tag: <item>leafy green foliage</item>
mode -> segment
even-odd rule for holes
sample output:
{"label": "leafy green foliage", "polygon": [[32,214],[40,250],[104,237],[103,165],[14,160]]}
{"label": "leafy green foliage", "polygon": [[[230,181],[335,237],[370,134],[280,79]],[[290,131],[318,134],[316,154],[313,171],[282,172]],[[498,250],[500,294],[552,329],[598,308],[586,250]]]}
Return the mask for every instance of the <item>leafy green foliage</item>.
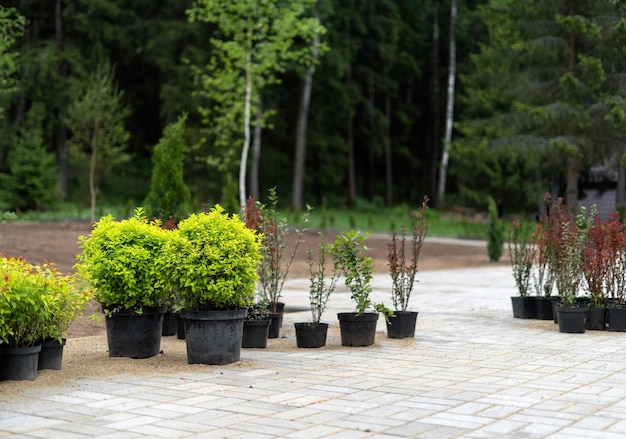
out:
{"label": "leafy green foliage", "polygon": [[0,209],[27,210],[46,210],[54,208],[58,201],[56,166],[56,160],[54,154],[48,152],[44,144],[42,125],[45,113],[45,109],[41,103],[35,103],[28,112],[25,125],[20,129],[13,148],[9,152],[7,159],[8,174],[0,174]]}
{"label": "leafy green foliage", "polygon": [[320,323],[323,312],[329,299],[335,288],[339,278],[340,272],[337,265],[333,264],[330,276],[327,275],[327,270],[326,257],[329,252],[329,249],[324,242],[323,233],[320,233],[320,242],[318,243],[317,254],[314,254],[313,250],[309,249],[307,253],[307,261],[310,277],[309,300],[312,318],[312,324],[316,325]]}
{"label": "leafy green foliage", "polygon": [[372,258],[362,254],[369,249],[365,246],[365,242],[369,235],[368,233],[363,233],[352,230],[347,232],[343,232],[338,235],[334,243],[328,244],[328,251],[332,255],[335,267],[338,270],[345,276],[345,286],[350,290],[352,299],[356,305],[356,311],[359,315],[367,311],[372,305],[370,298],[372,291],[371,283],[373,276],[373,263]]}
{"label": "leafy green foliage", "polygon": [[[25,18],[21,15],[13,8],[8,8],[4,6],[0,6],[0,100],[4,100],[8,94],[12,93],[17,89],[18,81],[13,75],[18,69],[18,52],[15,46],[16,41],[22,35]],[[0,119],[4,114],[4,102],[0,106]]]}
{"label": "leafy green foliage", "polygon": [[0,341],[12,347],[27,347],[32,346],[47,338],[59,339],[64,336],[70,323],[80,315],[91,298],[91,290],[81,288],[75,275],[63,275],[51,265],[34,266],[19,258],[0,257],[0,322]]}
{"label": "leafy green foliage", "polygon": [[143,307],[152,307],[165,305],[171,290],[170,275],[165,250],[166,245],[172,237],[173,231],[164,230],[158,221],[147,221],[142,208],[137,208],[133,217],[119,221],[108,215],[100,219],[94,226],[90,236],[80,236],[82,251],[78,258],[88,281],[94,286],[96,298],[108,312],[113,313],[122,310],[139,310]]}
{"label": "leafy green foliage", "polygon": [[179,223],[178,229],[172,231],[178,236],[167,244],[167,255],[170,265],[168,270],[179,296],[183,308],[196,311],[230,310],[247,308],[253,303],[258,264],[261,260],[260,247],[260,236],[250,229],[236,215],[229,215],[217,204],[210,212],[191,215]]}
{"label": "leafy green foliage", "polygon": [[514,278],[518,292],[521,297],[525,297],[529,295],[530,289],[531,273],[537,250],[532,241],[532,238],[525,233],[519,220],[514,220],[507,230],[508,241],[507,242],[512,269]]}
{"label": "leafy green foliage", "polygon": [[174,123],[165,128],[162,139],[154,149],[152,157],[153,167],[150,191],[144,203],[149,216],[165,219],[171,216],[178,217],[187,213],[190,208],[191,198],[191,193],[183,178],[183,171],[184,159],[187,147],[185,140],[185,125],[188,114],[184,114]]}

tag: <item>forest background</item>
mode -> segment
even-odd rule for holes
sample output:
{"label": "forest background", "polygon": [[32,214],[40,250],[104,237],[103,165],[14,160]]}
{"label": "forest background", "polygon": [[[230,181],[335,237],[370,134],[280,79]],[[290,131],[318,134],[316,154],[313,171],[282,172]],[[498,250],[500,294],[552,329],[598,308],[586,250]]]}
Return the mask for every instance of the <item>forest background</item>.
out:
{"label": "forest background", "polygon": [[153,154],[167,127],[183,126],[184,175],[196,207],[217,202],[236,212],[245,194],[264,200],[266,188],[274,186],[295,212],[306,204],[331,208],[367,205],[380,209],[401,205],[419,207],[426,193],[439,208],[457,205],[485,210],[491,195],[502,214],[541,211],[543,193],[565,196],[572,205],[589,187],[617,188],[617,203],[624,202],[624,154],[626,150],[626,9],[620,0],[526,0],[279,0],[275,1],[163,0],[1,0],[0,37],[0,210],[54,210],[64,203],[82,207],[94,203],[133,207],[143,202],[150,188]]}

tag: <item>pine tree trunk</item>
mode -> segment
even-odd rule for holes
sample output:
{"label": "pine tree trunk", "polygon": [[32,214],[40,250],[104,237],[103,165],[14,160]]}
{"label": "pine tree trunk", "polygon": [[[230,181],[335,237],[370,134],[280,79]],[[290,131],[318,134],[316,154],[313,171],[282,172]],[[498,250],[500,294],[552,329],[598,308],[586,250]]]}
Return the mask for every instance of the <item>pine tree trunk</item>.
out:
{"label": "pine tree trunk", "polygon": [[429,130],[427,138],[427,147],[429,152],[427,155],[430,168],[429,172],[430,176],[430,186],[429,191],[431,194],[436,193],[437,185],[437,170],[439,154],[440,135],[440,119],[439,115],[440,111],[439,98],[439,72],[440,68],[439,55],[440,38],[439,15],[439,0],[432,0],[433,15],[432,18],[432,35],[430,81],[430,97],[429,108],[430,112],[429,123]]}

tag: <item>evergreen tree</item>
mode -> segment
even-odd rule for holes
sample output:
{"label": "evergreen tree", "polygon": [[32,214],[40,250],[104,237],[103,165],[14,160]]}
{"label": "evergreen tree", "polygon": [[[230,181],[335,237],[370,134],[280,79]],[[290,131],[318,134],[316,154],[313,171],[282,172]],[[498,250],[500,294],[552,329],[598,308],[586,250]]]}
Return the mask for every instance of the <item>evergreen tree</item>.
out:
{"label": "evergreen tree", "polygon": [[187,145],[185,139],[185,125],[188,114],[184,114],[175,122],[166,127],[162,138],[154,149],[152,157],[153,164],[151,185],[150,190],[144,203],[149,216],[167,220],[171,217],[175,222],[190,211],[191,195],[189,188],[185,183],[183,177],[183,168]]}
{"label": "evergreen tree", "polygon": [[8,154],[7,161],[8,173],[0,174],[0,210],[8,209],[13,210],[41,210],[54,208],[58,200],[58,195],[56,181],[56,166],[54,154],[47,151],[43,141],[43,129],[42,125],[46,110],[42,104],[36,103],[31,107],[26,116],[25,124],[19,131],[14,146]]}

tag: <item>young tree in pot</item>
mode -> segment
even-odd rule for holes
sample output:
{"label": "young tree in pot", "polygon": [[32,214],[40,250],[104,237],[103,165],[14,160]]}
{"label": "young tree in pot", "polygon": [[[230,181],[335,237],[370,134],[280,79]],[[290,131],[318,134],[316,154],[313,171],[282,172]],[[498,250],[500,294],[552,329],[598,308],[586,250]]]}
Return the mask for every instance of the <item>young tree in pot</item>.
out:
{"label": "young tree in pot", "polygon": [[[425,196],[416,221],[412,227],[412,238],[407,250],[406,237],[406,229],[402,226],[399,239],[397,233],[393,232],[391,241],[388,245],[388,258],[389,272],[392,279],[392,299],[395,309],[387,320],[387,332],[389,338],[405,338],[414,337],[416,321],[418,313],[414,311],[408,311],[409,300],[416,281],[416,277],[421,250],[428,228],[425,216],[429,199]],[[407,251],[410,256],[410,262],[407,262]]]}
{"label": "young tree in pot", "polygon": [[243,329],[243,321],[254,300],[255,284],[258,278],[256,270],[261,259],[260,248],[260,237],[243,223],[238,216],[228,214],[217,204],[210,212],[191,215],[179,223],[177,238],[169,241],[167,251],[170,271],[182,308],[181,315],[185,320],[185,335],[188,363],[217,364],[228,364],[239,360]]}
{"label": "young tree in pot", "polygon": [[554,259],[556,252],[552,240],[549,239],[550,233],[546,230],[550,226],[542,220],[535,227],[532,237],[531,245],[535,247],[535,260],[532,266],[532,283],[535,294],[535,318],[542,320],[552,320],[556,319],[556,314],[553,310],[553,301],[559,300],[552,296],[554,285]]}
{"label": "young tree in pot", "polygon": [[307,205],[306,210],[302,216],[302,227],[294,231],[296,238],[292,251],[286,258],[284,252],[286,246],[285,241],[291,231],[286,217],[280,217],[277,209],[279,199],[275,188],[269,188],[268,195],[269,204],[264,204],[249,197],[243,215],[247,227],[256,231],[262,236],[261,247],[261,262],[258,267],[258,275],[259,279],[257,284],[258,294],[271,313],[272,322],[270,328],[269,338],[278,338],[282,321],[282,316],[285,304],[280,301],[283,286],[302,240],[303,235],[306,230],[305,226],[308,222],[309,214],[311,207]]}
{"label": "young tree in pot", "polygon": [[334,243],[328,245],[328,249],[333,258],[335,267],[345,276],[345,286],[351,291],[351,299],[356,303],[356,312],[350,312],[338,313],[341,333],[342,345],[347,346],[369,346],[375,342],[376,324],[379,312],[384,312],[386,316],[390,311],[381,304],[377,306],[371,302],[370,297],[372,291],[371,282],[373,275],[373,263],[372,258],[362,254],[369,249],[364,244],[369,235],[352,230],[338,235]]}
{"label": "young tree in pot", "polygon": [[94,289],[96,298],[103,308],[106,322],[109,356],[116,357],[147,358],[159,354],[163,320],[167,308],[166,304],[171,290],[171,285],[164,250],[173,232],[162,228],[159,221],[148,221],[144,215],[143,208],[138,207],[133,217],[119,221],[108,215],[96,222],[90,235],[79,237],[83,252],[78,256],[82,271]]}
{"label": "young tree in pot", "polygon": [[327,268],[326,259],[329,249],[324,242],[324,235],[320,232],[320,242],[318,243],[317,254],[315,258],[313,251],[309,249],[307,253],[307,260],[310,276],[309,299],[311,314],[311,322],[299,322],[294,324],[296,333],[297,347],[302,348],[316,348],[325,346],[327,335],[328,323],[321,323],[321,318],[331,294],[334,290],[340,275],[338,268],[334,263],[331,270],[330,277],[327,277],[326,272]]}
{"label": "young tree in pot", "polygon": [[530,294],[531,271],[535,257],[536,250],[527,234],[522,228],[520,221],[515,219],[508,229],[508,247],[511,264],[518,295],[511,297],[514,318],[536,318],[534,298]]}
{"label": "young tree in pot", "polygon": [[606,290],[609,301],[607,311],[607,322],[609,331],[617,331],[622,332],[626,331],[626,253],[624,250],[626,247],[626,220],[620,221],[616,218],[607,225],[610,240],[609,248],[610,258],[612,262],[609,266],[607,273]]}

